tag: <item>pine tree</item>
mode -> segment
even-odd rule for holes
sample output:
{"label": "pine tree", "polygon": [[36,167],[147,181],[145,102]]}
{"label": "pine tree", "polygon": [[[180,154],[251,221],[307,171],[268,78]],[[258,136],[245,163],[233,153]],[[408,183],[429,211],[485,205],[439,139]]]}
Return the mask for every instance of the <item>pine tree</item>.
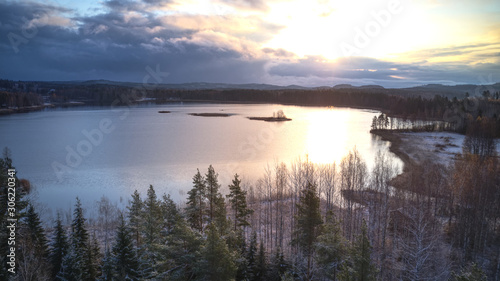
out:
{"label": "pine tree", "polygon": [[257,236],[255,230],[252,234],[250,241],[250,244],[248,248],[246,258],[248,265],[248,279],[251,280],[257,280],[256,278],[258,273],[257,256]]}
{"label": "pine tree", "polygon": [[26,216],[21,222],[20,237],[20,246],[18,250],[19,264],[18,268],[19,275],[22,280],[40,280],[48,278],[49,274],[48,254],[48,243],[39,216],[35,211],[33,205],[29,204]]}
{"label": "pine tree", "polygon": [[144,222],[143,220],[144,228],[144,235],[146,244],[151,245],[159,240],[162,223],[162,216],[161,212],[160,203],[157,199],[155,191],[151,184],[147,192],[147,197],[144,202],[143,214]]}
{"label": "pine tree", "polygon": [[311,280],[312,276],[314,245],[318,236],[320,233],[320,227],[323,223],[321,218],[320,207],[320,200],[316,190],[316,186],[308,181],[306,186],[302,191],[297,208],[296,226],[294,244],[298,245],[307,259],[307,266],[306,279]]}
{"label": "pine tree", "polygon": [[183,217],[179,214],[173,227],[171,232],[167,235],[166,242],[167,247],[166,250],[165,259],[171,261],[171,269],[169,270],[168,277],[169,280],[196,280],[195,267],[200,260],[201,237],[200,233],[191,229]]}
{"label": "pine tree", "polygon": [[104,255],[102,262],[103,266],[102,267],[102,273],[98,280],[101,281],[109,281],[114,280],[113,277],[113,273],[114,267],[113,258],[110,251],[108,249]]}
{"label": "pine tree", "polygon": [[115,242],[112,248],[111,258],[112,270],[112,275],[114,280],[137,280],[139,267],[136,252],[132,242],[132,238],[130,232],[125,223],[125,221],[122,215],[120,215],[120,223],[117,230]]}
{"label": "pine tree", "polygon": [[366,222],[364,220],[363,222],[360,235],[356,237],[355,243],[352,248],[351,258],[349,263],[344,265],[340,274],[339,279],[347,281],[363,281],[376,280],[377,271],[371,260],[371,254],[372,248],[368,238]]}
{"label": "pine tree", "polygon": [[80,201],[77,196],[74,214],[74,218],[72,224],[71,244],[67,254],[63,259],[61,270],[57,277],[62,280],[79,280],[83,281],[90,280],[95,280],[94,269],[92,262],[92,254],[91,252],[89,235],[85,225],[86,220],[84,217]]}
{"label": "pine tree", "polygon": [[235,174],[234,178],[231,185],[229,185],[230,193],[225,197],[229,198],[229,202],[233,211],[234,223],[234,230],[235,232],[237,227],[245,227],[249,225],[248,220],[248,216],[252,214],[254,210],[252,210],[247,207],[246,196],[247,192],[241,189],[240,182],[241,184],[241,180],[239,179],[237,174]]}
{"label": "pine tree", "polygon": [[96,280],[98,276],[101,276],[102,259],[103,257],[101,253],[101,249],[94,232],[91,240],[89,244],[89,255],[88,260],[90,265],[89,272],[90,277],[92,280]]}
{"label": "pine tree", "polygon": [[231,253],[227,246],[226,242],[219,236],[217,228],[214,224],[209,224],[207,231],[207,239],[202,250],[202,260],[200,261],[198,271],[200,276],[203,280],[216,281],[222,281],[235,279],[237,268],[234,253]]}
{"label": "pine tree", "polygon": [[229,223],[226,216],[226,208],[225,201],[220,192],[219,193],[220,185],[218,182],[218,174],[216,174],[214,169],[211,164],[205,177],[206,196],[208,203],[208,222],[211,223],[213,222],[219,231],[219,235],[224,236],[227,232],[229,227]]}
{"label": "pine tree", "polygon": [[56,224],[54,228],[54,232],[49,257],[50,263],[52,266],[52,275],[51,273],[52,278],[55,278],[57,274],[61,269],[63,258],[67,253],[69,246],[67,236],[62,224],[59,212],[57,215]]}
{"label": "pine tree", "polygon": [[179,215],[180,215],[180,212],[177,206],[170,196],[170,194],[168,195],[163,195],[163,200],[160,205],[162,216],[163,214],[163,229],[164,235],[167,235],[172,231],[175,224]]}
{"label": "pine tree", "polygon": [[346,257],[348,248],[347,249],[346,239],[342,235],[340,227],[332,212],[328,212],[326,220],[326,223],[323,228],[322,235],[318,236],[317,242],[315,246],[316,250],[316,258],[318,263],[321,267],[327,277],[336,280],[337,271],[339,270],[343,260]]}
{"label": "pine tree", "polygon": [[217,214],[217,209],[220,204],[221,196],[220,191],[219,193],[220,186],[218,182],[218,174],[216,174],[214,169],[211,164],[205,177],[206,196],[208,203],[208,221],[209,223],[213,221]]}
{"label": "pine tree", "polygon": [[204,211],[206,207],[206,201],[205,197],[206,195],[206,191],[205,182],[203,177],[198,170],[193,179],[193,187],[188,193],[187,205],[186,210],[187,219],[193,229],[195,229],[201,232],[203,231]]}
{"label": "pine tree", "polygon": [[281,281],[283,276],[286,274],[289,268],[288,262],[285,259],[283,252],[278,248],[271,263],[269,272],[267,280],[270,280]]}
{"label": "pine tree", "polygon": [[48,242],[43,229],[39,215],[35,211],[33,205],[29,204],[28,209],[25,220],[30,240],[34,247],[35,252],[39,257],[44,258],[48,256]]}
{"label": "pine tree", "polygon": [[136,247],[139,247],[141,242],[141,234],[142,230],[141,227],[143,223],[142,220],[142,213],[143,203],[137,190],[135,190],[132,196],[132,201],[129,201],[130,206],[127,206],[128,211],[129,225],[135,239]]}
{"label": "pine tree", "polygon": [[266,256],[264,248],[264,244],[263,241],[260,241],[259,252],[258,251],[257,262],[257,267],[255,272],[254,281],[258,281],[265,280],[267,275],[268,267]]}

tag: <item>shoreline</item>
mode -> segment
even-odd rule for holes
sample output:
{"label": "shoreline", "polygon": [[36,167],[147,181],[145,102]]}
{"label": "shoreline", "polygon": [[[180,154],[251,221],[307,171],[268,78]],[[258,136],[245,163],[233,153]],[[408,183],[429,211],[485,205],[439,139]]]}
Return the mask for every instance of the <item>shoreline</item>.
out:
{"label": "shoreline", "polygon": [[408,172],[410,168],[415,166],[416,164],[407,153],[400,149],[401,148],[403,141],[401,137],[394,132],[389,131],[377,130],[373,130],[369,132],[374,135],[378,136],[384,141],[390,142],[389,151],[395,154],[403,163],[403,173],[401,174]]}

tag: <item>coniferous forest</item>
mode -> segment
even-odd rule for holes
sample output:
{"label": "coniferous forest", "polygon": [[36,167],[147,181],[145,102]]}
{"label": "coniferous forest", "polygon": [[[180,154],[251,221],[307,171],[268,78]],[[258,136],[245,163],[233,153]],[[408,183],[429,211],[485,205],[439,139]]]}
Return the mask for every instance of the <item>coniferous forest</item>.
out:
{"label": "coniferous forest", "polygon": [[[242,182],[236,173],[230,183],[220,183],[214,166],[193,172],[192,186],[183,202],[175,202],[169,195],[157,194],[151,185],[144,194],[137,191],[130,195],[126,209],[121,209],[104,197],[97,203],[99,217],[91,220],[84,215],[86,211],[78,198],[71,214],[59,213],[55,221],[43,223],[35,207],[36,203],[26,199],[30,189],[29,180],[16,179],[17,234],[16,280],[499,280],[500,272],[500,168],[490,125],[480,119],[469,122],[462,153],[450,166],[434,163],[404,165],[404,181],[394,182],[399,170],[388,156],[378,152],[373,170],[368,170],[365,160],[355,148],[345,155],[341,162],[324,165],[312,164],[307,157],[288,163],[277,162],[266,167],[264,175],[256,182]],[[8,171],[14,167],[14,157],[6,147],[0,161],[2,193],[0,199],[1,240],[6,242],[11,234],[8,227]],[[9,244],[1,243],[2,256],[1,280],[8,280]]]}

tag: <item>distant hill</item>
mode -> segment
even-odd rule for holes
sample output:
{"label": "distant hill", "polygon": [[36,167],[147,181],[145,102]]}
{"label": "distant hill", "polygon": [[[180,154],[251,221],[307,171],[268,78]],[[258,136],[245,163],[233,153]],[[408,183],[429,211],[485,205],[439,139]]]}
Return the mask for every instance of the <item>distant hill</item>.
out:
{"label": "distant hill", "polygon": [[450,97],[454,97],[461,98],[465,97],[466,92],[471,96],[480,96],[484,91],[488,90],[491,92],[495,93],[500,91],[500,83],[496,83],[491,85],[483,85],[465,84],[452,86],[448,86],[439,84],[431,84],[420,86],[408,88],[404,88],[404,89],[415,93],[419,95],[428,97],[431,96],[438,95]]}
{"label": "distant hill", "polygon": [[[480,96],[484,91],[488,90],[493,93],[500,92],[500,83],[489,85],[482,85],[466,84],[450,86],[438,84],[431,84],[406,88],[384,88],[383,86],[375,85],[354,86],[349,84],[340,84],[332,86],[308,87],[297,85],[280,86],[278,85],[253,83],[243,84],[194,82],[192,83],[168,84],[154,84],[154,89],[175,90],[239,90],[237,89],[269,91],[278,90],[322,90],[355,91],[360,90],[364,92],[375,92],[403,96],[420,96],[426,98],[432,98],[436,95],[452,98],[454,97],[463,98],[467,92],[471,96]],[[113,86],[123,88],[142,88],[144,84],[135,82],[125,82],[106,80],[66,81],[13,81],[0,79],[0,89],[8,91],[12,89],[16,91],[31,91],[42,88],[49,89],[66,88],[80,88]]]}

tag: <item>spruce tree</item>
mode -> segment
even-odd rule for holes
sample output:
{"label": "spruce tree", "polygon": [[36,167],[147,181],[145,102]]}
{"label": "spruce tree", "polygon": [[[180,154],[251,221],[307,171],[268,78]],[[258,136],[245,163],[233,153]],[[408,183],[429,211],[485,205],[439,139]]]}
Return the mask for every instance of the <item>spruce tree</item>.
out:
{"label": "spruce tree", "polygon": [[348,254],[347,241],[342,235],[339,224],[335,219],[334,214],[330,211],[327,215],[326,222],[323,228],[322,235],[318,236],[316,246],[315,244],[316,252],[316,258],[318,263],[321,267],[325,275],[333,280],[337,279],[336,275],[344,259]]}
{"label": "spruce tree", "polygon": [[34,205],[29,204],[27,213],[20,224],[20,232],[18,254],[18,262],[19,260],[18,273],[21,280],[38,280],[47,279],[50,274],[48,259],[48,243],[40,219],[33,206]]}
{"label": "spruce tree", "polygon": [[113,258],[110,251],[108,249],[104,255],[102,262],[102,273],[100,277],[97,279],[100,281],[109,281],[114,280],[113,272],[114,268]]}
{"label": "spruce tree", "polygon": [[199,264],[198,273],[203,280],[216,281],[235,280],[237,268],[234,253],[230,252],[225,241],[220,237],[216,226],[212,222],[207,229],[207,239],[202,250],[202,259]]}
{"label": "spruce tree", "polygon": [[211,164],[205,177],[206,196],[208,203],[208,222],[211,223],[217,215],[218,207],[220,207],[220,203],[221,199],[223,199],[219,191],[220,185],[218,182],[218,174],[216,174],[214,169]]}
{"label": "spruce tree", "polygon": [[97,240],[95,233],[94,233],[91,240],[89,244],[89,258],[88,256],[90,266],[89,271],[90,278],[93,280],[96,280],[98,276],[101,276],[101,270],[102,264],[101,264],[103,256],[101,252],[101,248],[98,241]]}
{"label": "spruce tree", "polygon": [[127,227],[124,220],[123,215],[120,215],[120,224],[117,230],[115,242],[112,248],[111,258],[112,270],[112,275],[114,280],[136,280],[139,278],[138,274],[139,266],[135,249],[133,245],[132,238],[130,234],[130,231]]}
{"label": "spruce tree", "polygon": [[234,230],[235,232],[237,227],[245,227],[249,225],[248,220],[248,216],[254,212],[248,208],[246,200],[246,196],[247,192],[243,190],[240,185],[242,181],[239,179],[237,174],[235,174],[234,178],[231,185],[229,185],[230,193],[226,196],[229,198],[229,202],[233,211],[234,225]]}
{"label": "spruce tree", "polygon": [[129,202],[130,206],[127,206],[128,212],[128,216],[130,228],[135,241],[136,247],[139,247],[141,242],[141,234],[142,230],[141,227],[143,224],[142,217],[142,213],[143,203],[137,190],[135,190],[132,196],[132,200]]}
{"label": "spruce tree", "polygon": [[39,215],[35,211],[33,205],[29,204],[28,209],[25,220],[30,242],[31,242],[36,255],[42,258],[46,258],[48,255],[48,242],[44,232],[44,227],[43,229]]}
{"label": "spruce tree", "polygon": [[258,281],[266,280],[267,273],[268,269],[268,267],[265,250],[264,249],[264,245],[263,241],[260,241],[259,252],[258,251],[257,262],[257,266],[253,280]]}
{"label": "spruce tree", "polygon": [[191,227],[201,232],[203,231],[204,212],[206,208],[206,198],[205,200],[206,192],[205,181],[199,170],[198,170],[193,179],[193,187],[188,193],[186,212],[187,219]]}
{"label": "spruce tree", "polygon": [[62,224],[59,212],[55,223],[53,236],[51,244],[51,248],[49,256],[50,263],[52,266],[52,272],[51,274],[52,278],[55,278],[57,274],[61,269],[62,261],[63,261],[63,257],[67,254],[69,246],[67,236]]}
{"label": "spruce tree", "polygon": [[92,255],[91,251],[92,251],[88,232],[85,225],[86,220],[83,214],[83,209],[79,199],[77,196],[72,225],[71,242],[69,249],[62,262],[61,270],[58,275],[58,278],[62,280],[66,280],[70,281],[75,280],[85,281],[90,280],[95,280],[94,272],[95,270],[94,266],[91,260]]}
{"label": "spruce tree", "polygon": [[298,245],[307,259],[306,280],[311,280],[312,276],[314,246],[317,238],[320,233],[320,226],[323,224],[320,211],[320,200],[316,190],[316,186],[309,181],[304,189],[303,189],[297,205],[297,211],[295,235],[294,244]]}
{"label": "spruce tree", "polygon": [[252,234],[247,252],[246,258],[248,265],[248,279],[251,280],[257,280],[256,278],[258,273],[257,256],[257,236],[255,231],[253,231]]}
{"label": "spruce tree", "polygon": [[180,214],[178,207],[175,203],[170,196],[170,194],[168,195],[163,195],[163,200],[160,205],[162,216],[163,214],[163,228],[164,236],[168,235],[173,229],[178,217]]}
{"label": "spruce tree", "polygon": [[229,226],[229,222],[226,216],[226,208],[225,201],[219,190],[221,185],[218,182],[218,174],[216,174],[214,169],[211,164],[205,177],[206,196],[208,203],[208,222],[211,223],[213,222],[218,230],[221,237],[227,234]]}
{"label": "spruce tree", "polygon": [[144,231],[145,242],[150,246],[159,240],[162,223],[162,216],[161,212],[160,203],[157,199],[155,191],[151,184],[147,192],[147,197],[144,202],[143,213],[144,222],[143,220],[144,227],[143,231]]}
{"label": "spruce tree", "polygon": [[200,251],[202,242],[200,233],[191,229],[185,219],[179,214],[173,227],[171,232],[167,235],[166,242],[166,250],[165,259],[171,261],[171,269],[169,270],[168,277],[169,280],[196,280],[195,268],[200,259]]}
{"label": "spruce tree", "polygon": [[363,281],[376,280],[377,271],[374,265],[371,260],[371,254],[372,248],[368,238],[366,222],[364,220],[361,229],[361,234],[357,236],[352,247],[350,261],[342,266],[342,269],[339,275],[339,280],[350,281]]}

